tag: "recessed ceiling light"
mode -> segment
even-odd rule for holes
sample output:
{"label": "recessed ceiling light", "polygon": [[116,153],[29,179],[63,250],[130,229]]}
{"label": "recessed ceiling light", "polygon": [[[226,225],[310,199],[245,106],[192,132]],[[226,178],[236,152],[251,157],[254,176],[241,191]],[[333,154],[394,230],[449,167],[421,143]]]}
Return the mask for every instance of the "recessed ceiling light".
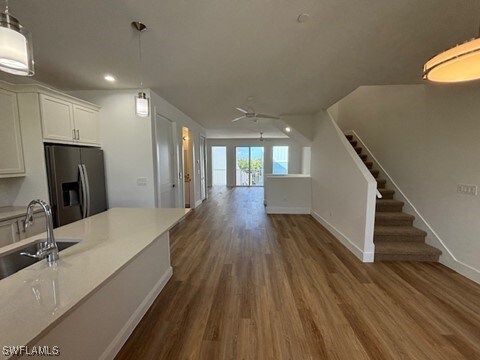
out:
{"label": "recessed ceiling light", "polygon": [[291,132],[291,128],[290,127],[286,127],[285,130],[287,132]]}
{"label": "recessed ceiling light", "polygon": [[304,23],[308,21],[310,17],[311,16],[307,13],[303,13],[301,14],[297,17],[297,21],[300,23]]}
{"label": "recessed ceiling light", "polygon": [[116,80],[114,76],[109,74],[106,74],[104,77],[104,79],[110,82],[114,82]]}

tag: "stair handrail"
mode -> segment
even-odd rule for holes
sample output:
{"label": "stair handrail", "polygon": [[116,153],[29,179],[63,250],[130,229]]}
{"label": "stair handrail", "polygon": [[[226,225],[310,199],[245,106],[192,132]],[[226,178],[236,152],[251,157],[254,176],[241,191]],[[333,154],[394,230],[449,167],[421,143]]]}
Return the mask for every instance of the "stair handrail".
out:
{"label": "stair handrail", "polygon": [[381,199],[383,197],[381,193],[379,192],[378,187],[376,191],[377,197],[377,198]]}

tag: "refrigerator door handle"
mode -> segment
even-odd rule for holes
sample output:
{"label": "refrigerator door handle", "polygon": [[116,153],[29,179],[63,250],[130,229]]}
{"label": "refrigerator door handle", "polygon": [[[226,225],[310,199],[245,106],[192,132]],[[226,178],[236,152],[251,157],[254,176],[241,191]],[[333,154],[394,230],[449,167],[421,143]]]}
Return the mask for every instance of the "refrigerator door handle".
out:
{"label": "refrigerator door handle", "polygon": [[89,189],[89,179],[87,169],[85,165],[83,164],[82,164],[84,175],[85,180],[86,196],[86,205],[87,203],[86,210],[86,217],[90,216],[91,210],[90,187]]}
{"label": "refrigerator door handle", "polygon": [[85,176],[83,168],[83,165],[79,164],[78,167],[79,172],[80,176],[80,180],[82,195],[81,202],[82,218],[85,218],[87,215],[87,189],[86,185]]}

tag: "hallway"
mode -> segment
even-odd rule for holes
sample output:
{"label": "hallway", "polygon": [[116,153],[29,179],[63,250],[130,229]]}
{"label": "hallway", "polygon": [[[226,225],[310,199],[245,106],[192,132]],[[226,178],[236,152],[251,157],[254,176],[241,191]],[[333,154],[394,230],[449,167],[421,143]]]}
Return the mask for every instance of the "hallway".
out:
{"label": "hallway", "polygon": [[480,359],[480,286],[439,264],[425,263],[385,263],[363,264],[329,234],[324,228],[308,215],[266,215],[263,203],[263,188],[218,188],[210,191],[209,199],[171,231],[173,276],[117,356],[116,360],[135,359],[433,359]]}

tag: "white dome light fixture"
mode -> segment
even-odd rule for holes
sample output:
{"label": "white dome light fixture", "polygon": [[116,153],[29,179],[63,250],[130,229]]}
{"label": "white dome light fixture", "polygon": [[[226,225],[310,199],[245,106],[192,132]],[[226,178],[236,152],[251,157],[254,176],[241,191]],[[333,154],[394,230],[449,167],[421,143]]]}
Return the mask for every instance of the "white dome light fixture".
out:
{"label": "white dome light fixture", "polygon": [[437,82],[448,83],[452,83],[470,81],[480,79],[480,36],[449,49],[437,55],[428,61],[424,66],[423,79]]}
{"label": "white dome light fixture", "polygon": [[8,0],[6,0],[5,12],[0,13],[0,70],[11,74],[23,76],[33,76],[35,72],[34,72],[33,49],[32,45],[31,34],[20,24],[18,20],[9,13]]}
{"label": "white dome light fixture", "polygon": [[141,36],[143,32],[147,29],[146,25],[137,21],[133,21],[132,25],[139,33],[139,58],[140,72],[139,70],[140,76],[140,84],[141,90],[135,98],[136,100],[136,105],[135,107],[137,116],[144,117],[149,117],[149,100],[145,93],[143,88],[142,65],[142,47]]}

